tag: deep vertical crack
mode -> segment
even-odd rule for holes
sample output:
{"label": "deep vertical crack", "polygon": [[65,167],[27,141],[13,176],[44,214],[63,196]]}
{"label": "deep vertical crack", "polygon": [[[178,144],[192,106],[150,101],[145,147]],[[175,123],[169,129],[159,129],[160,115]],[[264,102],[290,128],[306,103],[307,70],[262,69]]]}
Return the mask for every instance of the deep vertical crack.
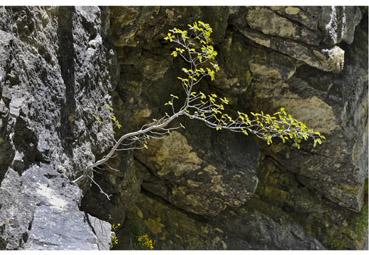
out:
{"label": "deep vertical crack", "polygon": [[58,46],[58,59],[61,70],[61,74],[65,85],[65,102],[61,109],[61,123],[60,134],[62,139],[62,143],[65,150],[69,155],[72,155],[72,150],[70,144],[73,139],[73,124],[76,107],[75,96],[75,82],[74,65],[75,67],[74,58],[75,54],[73,40],[73,17],[75,9],[74,7],[69,7],[65,6],[63,7],[59,7],[58,22],[57,34],[59,35]]}

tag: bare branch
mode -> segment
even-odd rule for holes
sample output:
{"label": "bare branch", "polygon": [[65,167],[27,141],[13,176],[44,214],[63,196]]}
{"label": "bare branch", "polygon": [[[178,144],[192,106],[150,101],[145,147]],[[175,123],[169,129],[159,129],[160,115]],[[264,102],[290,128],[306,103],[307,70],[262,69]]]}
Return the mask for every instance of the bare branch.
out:
{"label": "bare branch", "polygon": [[104,195],[109,201],[111,199],[109,198],[113,195],[109,195],[105,192],[104,191],[98,183],[89,175],[86,176],[99,188],[100,193]]}

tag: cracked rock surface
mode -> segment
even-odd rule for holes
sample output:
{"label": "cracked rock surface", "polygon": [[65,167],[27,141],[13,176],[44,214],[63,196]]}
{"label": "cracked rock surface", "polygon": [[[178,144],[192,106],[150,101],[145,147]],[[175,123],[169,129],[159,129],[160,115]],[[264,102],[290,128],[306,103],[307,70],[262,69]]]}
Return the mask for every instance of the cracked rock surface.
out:
{"label": "cracked rock surface", "polygon": [[[130,7],[126,6],[92,7],[0,7],[0,249],[110,249],[112,236],[111,224],[122,224],[114,230],[118,241],[112,249],[142,249],[137,238],[145,234],[155,241],[155,249],[363,249],[368,246],[368,186],[368,10],[364,7],[309,7],[287,6],[261,7]],[[186,128],[175,131],[163,139],[150,141],[147,150],[120,153],[108,163],[112,168],[95,169],[94,179],[112,198],[108,201],[95,184],[83,179],[78,186],[71,181],[80,176],[89,164],[102,157],[120,135],[135,130],[154,118],[160,118],[168,110],[164,105],[170,94],[181,96],[181,89],[175,81],[184,63],[171,59],[169,46],[161,40],[171,27],[183,27],[195,20],[203,20],[211,25],[221,71],[214,82],[203,80],[203,90],[229,98],[232,110],[274,112],[282,106],[295,117],[323,134],[328,139],[315,149],[309,143],[303,144],[301,151],[276,141],[270,147],[251,137],[212,130],[194,120],[178,119]],[[123,125],[117,129],[116,119]]]}
{"label": "cracked rock surface", "polygon": [[[86,165],[91,163],[95,157],[109,146],[113,127],[107,122],[96,123],[95,118],[108,119],[109,115],[104,105],[111,103],[108,91],[111,87],[109,69],[109,50],[103,43],[103,29],[101,9],[94,7],[0,7],[0,126],[0,175],[1,179],[0,192],[0,249],[109,249],[110,239],[110,223],[99,220],[92,225],[87,214],[79,209],[83,191],[69,180],[80,175]],[[102,229],[103,236],[95,231],[96,226]]]}

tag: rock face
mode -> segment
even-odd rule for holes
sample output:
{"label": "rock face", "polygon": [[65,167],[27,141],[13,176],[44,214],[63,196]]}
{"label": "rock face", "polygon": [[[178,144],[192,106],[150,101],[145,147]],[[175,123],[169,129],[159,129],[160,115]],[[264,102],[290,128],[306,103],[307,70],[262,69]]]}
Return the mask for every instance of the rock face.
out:
{"label": "rock face", "polygon": [[[123,225],[115,230],[118,240],[114,249],[139,249],[146,248],[137,238],[146,234],[155,241],[156,249],[362,249],[367,247],[368,221],[367,183],[368,173],[368,33],[367,9],[356,7],[277,7],[27,7],[0,7],[0,249],[108,249],[111,241],[111,223]],[[171,93],[182,95],[176,80],[183,63],[169,57],[170,48],[162,39],[171,27],[183,27],[195,20],[203,20],[211,25],[221,71],[214,82],[203,81],[203,90],[229,97],[233,110],[273,112],[283,106],[295,117],[326,136],[326,142],[314,149],[308,142],[299,150],[277,142],[270,147],[250,137],[212,130],[193,120],[178,119],[186,128],[172,133],[163,139],[150,141],[147,150],[131,152],[119,152],[106,168],[97,169],[94,179],[112,198],[108,201],[97,186],[84,179],[79,187],[71,181],[82,174],[86,166],[102,156],[113,143],[113,138],[134,130],[154,118],[159,118],[168,110],[164,105]],[[118,129],[117,120],[123,125]]]}
{"label": "rock face", "polygon": [[[218,61],[223,70],[212,85],[204,81],[203,88],[231,98],[234,109],[272,112],[283,106],[295,116],[326,136],[327,140],[322,146],[315,148],[306,143],[301,151],[278,143],[268,147],[241,136],[212,131],[198,123],[184,119],[179,120],[187,128],[162,140],[149,142],[149,149],[133,153],[134,162],[125,167],[136,171],[142,191],[136,195],[137,205],[128,208],[125,220],[119,219],[128,229],[119,232],[122,243],[118,248],[129,248],[137,235],[147,232],[157,241],[157,248],[170,249],[188,248],[243,249],[358,249],[365,248],[367,207],[364,184],[367,177],[367,101],[367,32],[366,10],[355,7],[261,7],[211,8],[189,7],[172,8],[165,7],[111,7],[111,37],[117,52],[121,81],[114,98],[116,112],[122,123],[126,123],[126,131],[133,130],[152,118],[157,118],[165,112],[164,104],[169,94],[181,94],[173,83],[183,63],[171,60],[168,56],[168,48],[163,45],[161,39],[170,27],[181,26],[199,18],[214,27],[215,46],[219,53]],[[115,190],[117,202],[123,191]],[[191,240],[201,240],[202,245]]]}
{"label": "rock face", "polygon": [[[92,225],[90,216],[78,209],[83,195],[81,189],[69,181],[81,174],[86,165],[90,163],[111,144],[112,127],[108,110],[103,105],[112,103],[108,91],[111,87],[109,52],[103,42],[103,29],[100,9],[96,7],[56,8],[17,7],[13,8],[2,7],[0,22],[0,109],[1,113],[0,126],[0,175],[1,179],[0,192],[0,249],[109,249],[110,239],[102,238],[94,229],[96,225],[110,235],[110,224],[100,220]],[[100,118],[100,122],[95,119]]]}
{"label": "rock face", "polygon": [[255,191],[257,184],[257,177],[253,172],[257,158],[251,153],[244,153],[243,157],[247,159],[245,163],[246,168],[234,169],[230,168],[223,164],[216,166],[202,159],[193,151],[186,138],[175,130],[168,138],[159,143],[153,142],[149,144],[150,149],[137,155],[137,160],[146,167],[150,169],[152,173],[167,184],[163,190],[162,184],[153,180],[148,183],[144,182],[142,185],[143,188],[151,191],[155,194],[163,197],[178,207],[196,214],[213,216],[217,215],[227,207],[237,207],[246,202],[250,196]]}

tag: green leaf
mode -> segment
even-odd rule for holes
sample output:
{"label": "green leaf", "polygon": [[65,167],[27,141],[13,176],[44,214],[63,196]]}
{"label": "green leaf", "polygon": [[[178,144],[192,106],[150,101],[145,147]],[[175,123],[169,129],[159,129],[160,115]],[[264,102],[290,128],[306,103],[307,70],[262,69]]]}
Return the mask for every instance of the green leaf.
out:
{"label": "green leaf", "polygon": [[174,58],[178,56],[178,53],[175,51],[174,50],[171,54],[171,56],[175,57]]}

